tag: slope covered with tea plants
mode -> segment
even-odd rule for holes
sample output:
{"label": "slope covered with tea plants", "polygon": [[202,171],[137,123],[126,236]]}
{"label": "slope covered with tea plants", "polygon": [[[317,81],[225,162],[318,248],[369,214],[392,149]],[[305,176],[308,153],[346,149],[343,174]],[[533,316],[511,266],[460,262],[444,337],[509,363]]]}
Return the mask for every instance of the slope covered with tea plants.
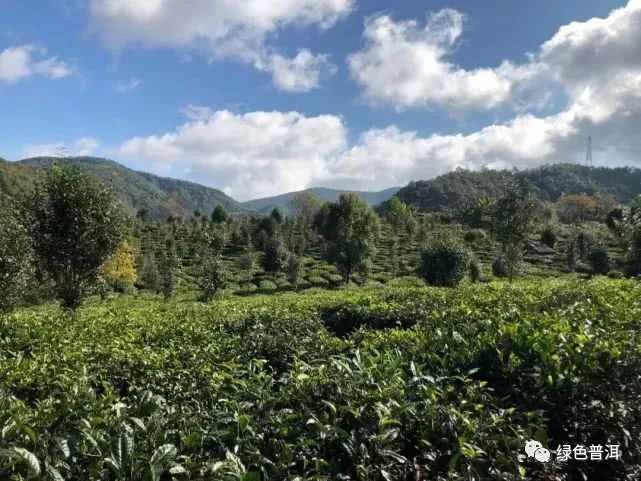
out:
{"label": "slope covered with tea plants", "polygon": [[[0,479],[101,480],[388,480],[447,479],[614,480],[637,479],[641,472],[641,393],[641,287],[634,281],[601,279],[590,281],[537,281],[462,286],[458,289],[396,287],[323,291],[246,298],[222,297],[209,304],[173,301],[165,304],[146,296],[122,296],[100,304],[95,299],[72,314],[51,306],[24,309],[0,316]],[[520,458],[527,439],[538,439],[553,450],[560,444],[620,444],[624,459],[595,463],[577,461],[541,463]]]}

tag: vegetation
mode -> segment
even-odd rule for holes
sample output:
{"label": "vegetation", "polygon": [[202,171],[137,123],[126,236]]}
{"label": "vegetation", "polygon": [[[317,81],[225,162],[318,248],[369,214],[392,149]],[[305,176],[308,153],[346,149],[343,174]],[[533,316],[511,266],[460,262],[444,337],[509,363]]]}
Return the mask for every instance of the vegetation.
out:
{"label": "vegetation", "polygon": [[134,253],[129,241],[123,240],[116,250],[103,264],[100,271],[102,277],[112,289],[118,292],[130,292],[139,277],[136,270]]}
{"label": "vegetation", "polygon": [[[52,306],[24,310],[0,317],[0,423],[3,439],[0,463],[1,479],[175,479],[213,480],[352,479],[357,480],[472,479],[545,479],[553,471],[558,479],[625,479],[639,470],[641,422],[638,410],[640,355],[638,283],[603,279],[597,281],[496,284],[450,290],[405,287],[270,297],[222,299],[210,304],[162,303],[125,296],[101,305],[84,306],[74,317]],[[596,463],[520,460],[525,440],[538,439],[553,450],[560,444],[621,444],[623,459]]]}
{"label": "vegetation", "polygon": [[65,307],[76,308],[81,301],[83,296],[95,281],[102,264],[114,251],[123,238],[125,225],[125,220],[110,190],[76,167],[70,166],[54,165],[48,172],[45,180],[38,188],[31,201],[31,206],[34,250],[38,268],[48,275],[52,281],[55,294]]}
{"label": "vegetation", "polygon": [[358,273],[363,279],[368,271],[371,258],[374,254],[376,249],[375,242],[379,233],[379,220],[374,211],[355,194],[349,193],[341,195],[338,202],[325,204],[325,210],[320,212],[320,230],[327,244],[327,257],[337,265],[345,283],[350,282],[354,273]]}
{"label": "vegetation", "polygon": [[[474,174],[480,185],[493,174],[497,190],[467,201],[455,212],[425,213],[395,197],[375,211],[355,193],[324,203],[309,193],[293,194],[291,210],[277,208],[262,214],[232,215],[221,205],[168,215],[167,222],[154,222],[149,208],[139,207],[134,221],[125,220],[111,191],[70,162],[47,171],[28,203],[0,194],[0,396],[0,480],[47,480],[146,481],[365,480],[636,480],[641,460],[639,283],[622,277],[641,274],[641,197],[630,204],[613,205],[597,190],[542,200],[541,184],[551,188],[544,168],[533,182],[520,173]],[[544,464],[519,456],[529,439],[536,439],[554,451],[559,444],[621,444],[624,458],[592,463],[550,461]],[[62,299],[63,309],[50,301]]]}
{"label": "vegetation", "polygon": [[431,240],[422,255],[421,262],[418,273],[429,285],[447,287],[454,287],[458,286],[468,272],[471,260],[471,255],[468,249],[463,245],[448,238],[439,238]]}

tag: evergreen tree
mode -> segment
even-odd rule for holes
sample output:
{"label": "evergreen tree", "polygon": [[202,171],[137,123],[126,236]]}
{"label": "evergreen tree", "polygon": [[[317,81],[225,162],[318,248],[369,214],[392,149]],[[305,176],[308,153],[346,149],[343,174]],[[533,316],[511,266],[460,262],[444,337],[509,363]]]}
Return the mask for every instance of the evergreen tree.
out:
{"label": "evergreen tree", "polygon": [[345,193],[340,196],[339,201],[326,204],[319,214],[319,222],[321,231],[327,245],[326,255],[329,260],[337,265],[345,283],[349,282],[355,273],[360,273],[362,281],[368,271],[368,266],[376,248],[375,244],[379,233],[379,218],[369,205],[360,199],[356,193]]}
{"label": "evergreen tree", "polygon": [[101,265],[114,251],[124,237],[125,219],[123,212],[109,189],[95,180],[75,166],[54,165],[50,168],[44,181],[39,185],[31,202],[33,222],[33,231],[34,249],[39,268],[48,274],[53,282],[55,295],[61,300],[64,307],[74,308],[79,305],[85,292],[95,283]]}

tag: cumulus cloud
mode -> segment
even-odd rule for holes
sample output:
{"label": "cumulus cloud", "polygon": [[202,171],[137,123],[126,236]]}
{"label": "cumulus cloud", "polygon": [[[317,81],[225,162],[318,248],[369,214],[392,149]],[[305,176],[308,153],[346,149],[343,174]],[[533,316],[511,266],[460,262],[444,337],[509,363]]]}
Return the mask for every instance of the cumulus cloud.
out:
{"label": "cumulus cloud", "polygon": [[25,147],[22,151],[22,156],[25,158],[37,157],[41,156],[52,157],[81,156],[88,156],[93,154],[100,148],[100,142],[96,139],[88,137],[78,139],[70,144],[60,141],[52,143],[32,145]]}
{"label": "cumulus cloud", "polygon": [[[225,188],[228,193],[241,199],[271,195],[316,185],[329,185],[341,188],[373,190],[406,183],[411,180],[430,178],[459,167],[474,169],[483,168],[535,167],[545,163],[582,160],[588,135],[593,136],[596,161],[641,166],[641,137],[638,132],[641,116],[641,0],[631,0],[626,7],[613,11],[608,17],[564,26],[542,47],[533,62],[538,74],[567,86],[568,104],[556,114],[545,116],[523,113],[506,123],[491,125],[467,135],[458,134],[422,136],[415,132],[402,131],[396,126],[365,131],[351,145],[348,139],[348,127],[340,117],[331,115],[309,117],[297,112],[255,112],[242,115],[195,106],[186,108],[187,122],[172,132],[159,136],[134,138],[124,143],[118,151],[122,158],[147,161],[147,168],[156,169],[162,164],[175,174],[187,173],[194,180]],[[455,37],[457,32],[444,30],[439,35],[444,41]],[[516,69],[513,77],[522,78],[529,76]],[[593,67],[598,57],[599,67]]]}
{"label": "cumulus cloud", "polygon": [[365,47],[347,58],[351,74],[364,90],[365,97],[372,101],[392,104],[399,109],[415,106],[441,106],[453,111],[494,108],[509,99],[512,88],[512,76],[516,74],[515,67],[507,62],[497,69],[485,68],[465,70],[448,61],[447,56],[452,53],[463,30],[464,16],[456,10],[445,9],[428,16],[425,26],[421,26],[415,21],[395,22],[388,14],[366,20],[364,35]]}
{"label": "cumulus cloud", "polygon": [[60,60],[56,57],[45,58],[38,60],[38,57],[42,57],[47,54],[45,49],[32,45],[22,45],[9,47],[0,52],[0,82],[11,83],[16,83],[22,80],[36,75],[40,75],[52,79],[59,79],[70,75],[72,71],[68,64]]}
{"label": "cumulus cloud", "polygon": [[322,76],[333,75],[336,71],[336,67],[329,61],[328,56],[320,54],[316,55],[306,49],[301,49],[295,57],[289,58],[283,56],[279,54],[273,54],[267,57],[265,65],[262,59],[257,64],[258,68],[268,71],[272,74],[272,80],[275,86],[282,90],[290,92],[306,92],[319,87]]}
{"label": "cumulus cloud", "polygon": [[216,58],[231,57],[251,64],[260,70],[271,72],[276,86],[284,90],[303,91],[316,87],[321,71],[331,72],[332,68],[323,55],[314,55],[307,51],[301,51],[292,59],[271,52],[267,45],[270,38],[286,27],[316,26],[322,29],[328,28],[351,12],[355,0],[281,0],[277,2],[267,2],[263,0],[172,0],[90,0],[91,25],[107,45],[113,48],[121,48],[128,44],[136,43],[148,46],[163,46],[201,51]]}
{"label": "cumulus cloud", "polygon": [[189,172],[189,177],[224,189],[227,193],[240,199],[269,195],[279,192],[296,189],[326,175],[329,160],[345,149],[346,133],[342,120],[338,117],[327,115],[308,117],[296,112],[253,112],[245,114],[236,114],[226,110],[212,111],[206,108],[192,106],[187,109],[188,121],[172,132],[160,136],[138,137],[128,140],[118,148],[118,155],[123,158],[152,161],[152,168],[170,170],[175,173]]}

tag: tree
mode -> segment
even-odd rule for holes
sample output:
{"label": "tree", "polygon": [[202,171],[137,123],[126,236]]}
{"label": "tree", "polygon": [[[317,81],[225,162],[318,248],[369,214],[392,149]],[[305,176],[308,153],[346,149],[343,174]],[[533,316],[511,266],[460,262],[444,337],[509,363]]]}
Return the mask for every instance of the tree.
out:
{"label": "tree", "polygon": [[22,301],[27,285],[29,268],[31,257],[31,243],[27,227],[25,226],[24,217],[7,203],[6,206],[0,199],[0,311],[10,309]]}
{"label": "tree", "polygon": [[431,239],[421,256],[421,261],[418,270],[418,274],[429,284],[434,286],[449,287],[454,287],[458,286],[465,276],[469,269],[472,257],[470,251],[462,244],[455,242],[452,239],[445,237]]}
{"label": "tree", "polygon": [[287,258],[286,271],[288,280],[292,286],[295,291],[298,289],[298,282],[300,274],[301,269],[301,265],[300,258],[294,252],[290,252]]}
{"label": "tree", "polygon": [[271,211],[270,216],[277,224],[282,224],[282,223],[284,219],[282,214],[280,210],[276,207]]}
{"label": "tree", "polygon": [[610,271],[611,263],[610,257],[606,246],[598,242],[597,244],[593,245],[586,257],[586,259],[592,270],[592,274],[602,275],[606,274]]}
{"label": "tree", "polygon": [[211,215],[211,219],[213,223],[223,223],[227,221],[229,217],[228,212],[222,204],[218,204],[214,209]]}
{"label": "tree", "polygon": [[392,229],[395,234],[400,234],[402,231],[407,230],[414,220],[415,214],[415,209],[402,202],[397,197],[393,197],[389,200],[387,211],[385,215],[387,222],[391,225]]}
{"label": "tree", "polygon": [[627,263],[627,270],[629,275],[636,276],[641,275],[641,196],[638,196],[634,202],[633,202],[627,217],[627,225],[625,237],[629,239],[628,244],[628,250],[626,259]]}
{"label": "tree", "polygon": [[221,256],[219,255],[209,255],[202,259],[199,269],[199,273],[197,282],[201,292],[200,300],[204,302],[209,302],[214,297],[216,293],[224,288],[226,284],[226,278],[225,267]]}
{"label": "tree", "polygon": [[47,173],[46,178],[38,187],[31,201],[33,224],[32,234],[38,266],[51,277],[55,294],[65,308],[75,308],[79,305],[85,292],[95,281],[101,265],[114,251],[124,237],[125,219],[123,212],[109,189],[75,166],[53,165]]}
{"label": "tree", "polygon": [[321,207],[322,203],[315,195],[309,192],[297,192],[292,199],[293,208],[296,216],[302,220],[304,226],[308,227],[312,222]]}
{"label": "tree", "polygon": [[255,262],[254,255],[250,252],[246,252],[237,258],[236,263],[236,267],[240,270],[245,272],[247,276],[247,284],[249,290],[249,284],[251,283],[254,266]]}
{"label": "tree", "polygon": [[138,277],[135,265],[135,258],[133,250],[130,244],[127,240],[123,240],[115,251],[102,265],[100,274],[102,278],[114,291],[121,292],[127,292],[132,289]]}
{"label": "tree", "polygon": [[356,193],[345,193],[340,196],[339,201],[326,204],[319,220],[321,232],[326,242],[326,257],[337,265],[345,283],[350,282],[354,273],[366,274],[368,265],[375,252],[375,245],[379,232],[379,218],[369,205],[360,199]]}
{"label": "tree", "polygon": [[143,258],[140,276],[140,281],[145,289],[147,289],[159,294],[162,290],[160,274],[156,258],[153,252],[148,252]]}
{"label": "tree", "polygon": [[180,272],[182,268],[182,264],[180,258],[177,256],[173,247],[173,242],[169,241],[168,240],[166,249],[161,255],[159,265],[160,288],[165,300],[169,300],[174,294],[180,282]]}
{"label": "tree", "polygon": [[543,229],[541,233],[541,237],[540,239],[542,244],[552,249],[556,246],[557,238],[556,230],[550,224]]}
{"label": "tree", "polygon": [[507,271],[510,282],[518,273],[522,258],[523,243],[533,230],[537,219],[537,213],[539,205],[532,194],[525,180],[519,179],[509,186],[501,197],[495,202],[492,217],[492,229],[495,236],[502,246],[502,261],[506,263]]}
{"label": "tree", "polygon": [[262,258],[262,266],[265,271],[270,272],[281,272],[285,267],[287,260],[287,253],[280,233],[276,233],[268,238],[264,247],[264,254]]}

